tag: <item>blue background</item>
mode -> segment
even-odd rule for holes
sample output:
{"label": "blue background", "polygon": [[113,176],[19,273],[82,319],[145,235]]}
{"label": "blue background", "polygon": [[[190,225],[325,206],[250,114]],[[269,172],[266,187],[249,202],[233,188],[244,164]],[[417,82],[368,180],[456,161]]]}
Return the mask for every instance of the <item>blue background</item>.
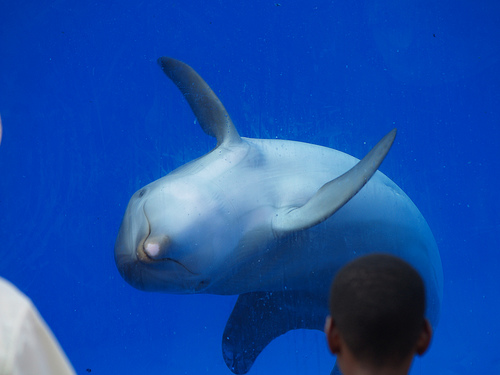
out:
{"label": "blue background", "polygon": [[[387,131],[397,126],[399,135],[381,170],[402,187],[424,214],[438,242],[444,269],[444,298],[441,319],[429,352],[415,363],[411,374],[500,374],[499,335],[500,204],[498,200],[500,115],[500,5],[495,1],[290,1],[284,0],[266,1],[21,1],[0,4],[0,110],[4,131],[0,154],[0,273],[31,297],[65,349],[78,374],[146,374],[230,374],[221,356],[221,335],[236,298],[205,295],[183,296],[146,293],[132,289],[118,274],[113,257],[114,242],[128,199],[137,189],[211,149],[216,143],[194,123],[194,116],[180,94],[158,67],[155,60],[164,54],[189,63],[206,79],[225,105],[242,136],[290,139],[325,145],[361,158]],[[328,374],[335,359],[328,353],[322,332],[294,331],[275,340],[257,360],[250,374]]]}

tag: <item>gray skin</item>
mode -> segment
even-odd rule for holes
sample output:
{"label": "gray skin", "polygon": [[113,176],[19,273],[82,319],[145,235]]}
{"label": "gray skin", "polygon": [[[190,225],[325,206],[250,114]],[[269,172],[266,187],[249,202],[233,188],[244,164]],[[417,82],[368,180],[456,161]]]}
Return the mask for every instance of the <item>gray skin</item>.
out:
{"label": "gray skin", "polygon": [[225,362],[235,374],[247,373],[260,353],[274,338],[293,329],[322,329],[328,310],[327,296],[331,281],[337,271],[349,261],[364,254],[378,252],[389,253],[403,258],[418,270],[425,282],[427,294],[427,316],[434,327],[437,323],[442,297],[443,279],[441,262],[435,240],[424,218],[410,199],[394,182],[377,170],[392,145],[396,132],[394,128],[361,161],[337,150],[301,142],[255,139],[240,137],[223,105],[203,79],[189,65],[163,56],[158,61],[164,72],[178,87],[190,105],[204,131],[217,139],[217,147],[207,154],[180,167],[136,192],[128,204],[115,245],[115,260],[120,273],[127,282],[141,290],[183,294],[200,293],[240,295],[225,328],[222,345]]}

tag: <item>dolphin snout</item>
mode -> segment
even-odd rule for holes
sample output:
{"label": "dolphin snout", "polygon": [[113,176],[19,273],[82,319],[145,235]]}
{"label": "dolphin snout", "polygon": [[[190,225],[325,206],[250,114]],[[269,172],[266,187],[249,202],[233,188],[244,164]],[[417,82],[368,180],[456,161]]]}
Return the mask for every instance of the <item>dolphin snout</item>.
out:
{"label": "dolphin snout", "polygon": [[137,248],[137,260],[141,263],[147,265],[169,264],[171,265],[176,264],[181,267],[186,271],[193,275],[199,275],[192,271],[185,265],[181,261],[174,259],[169,256],[172,249],[172,241],[170,237],[165,235],[152,235],[150,234],[140,242]]}
{"label": "dolphin snout", "polygon": [[170,248],[171,241],[169,237],[165,235],[159,236],[150,236],[144,241],[143,248],[146,255],[150,258],[155,260],[160,259],[166,258],[166,256],[169,246]]}

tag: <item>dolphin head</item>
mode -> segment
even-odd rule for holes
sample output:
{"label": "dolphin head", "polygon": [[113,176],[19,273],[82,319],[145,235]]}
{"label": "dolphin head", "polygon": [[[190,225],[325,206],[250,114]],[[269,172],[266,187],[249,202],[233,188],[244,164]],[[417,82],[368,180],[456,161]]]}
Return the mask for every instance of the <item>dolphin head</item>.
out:
{"label": "dolphin head", "polygon": [[209,286],[213,277],[213,272],[220,263],[224,261],[225,254],[224,249],[230,249],[238,240],[230,233],[224,236],[216,235],[225,232],[225,228],[230,224],[227,211],[220,205],[216,190],[205,184],[194,183],[189,177],[178,178],[168,175],[137,191],[132,197],[126,210],[115,245],[115,261],[122,277],[133,286],[142,290],[172,293],[197,293]]}

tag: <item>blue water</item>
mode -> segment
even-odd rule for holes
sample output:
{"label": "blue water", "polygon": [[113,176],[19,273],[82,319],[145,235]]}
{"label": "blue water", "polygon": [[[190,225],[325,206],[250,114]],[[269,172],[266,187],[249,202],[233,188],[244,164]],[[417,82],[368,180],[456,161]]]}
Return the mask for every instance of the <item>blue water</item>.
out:
{"label": "blue water", "polygon": [[[393,127],[399,128],[397,140],[380,169],[406,191],[427,219],[440,248],[444,272],[444,297],[441,317],[430,351],[415,363],[411,374],[500,374],[499,333],[500,202],[498,198],[500,118],[500,5],[493,1],[365,1],[361,2],[319,1],[116,1],[84,2],[62,1],[4,1],[0,6],[0,110],[4,131],[0,154],[0,273],[32,298],[79,374],[154,374],[230,374],[221,356],[221,335],[236,298],[205,295],[179,296],[136,291],[119,276],[113,257],[114,242],[128,200],[135,190],[211,149],[215,141],[201,131],[184,99],[158,68],[156,58],[166,55],[188,62],[206,79],[225,105],[242,136],[289,139],[329,146],[361,158],[378,139]],[[327,351],[322,333],[314,331],[294,331],[275,340],[257,360],[249,374],[329,374],[335,359]]]}

